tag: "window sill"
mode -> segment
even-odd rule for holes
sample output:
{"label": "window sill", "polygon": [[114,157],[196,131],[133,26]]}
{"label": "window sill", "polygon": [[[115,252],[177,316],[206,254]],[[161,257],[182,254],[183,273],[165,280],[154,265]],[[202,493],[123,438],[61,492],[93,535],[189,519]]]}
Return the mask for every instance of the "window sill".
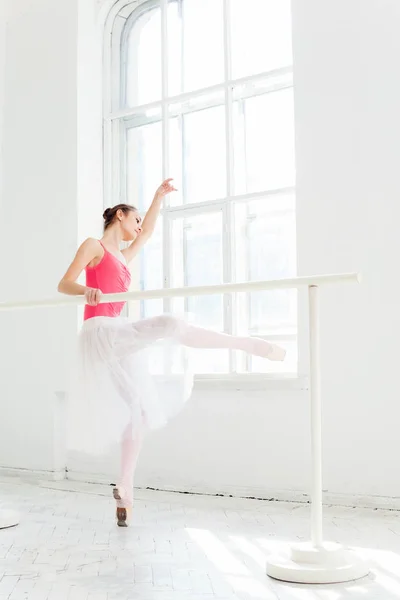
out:
{"label": "window sill", "polygon": [[303,391],[309,390],[309,381],[307,375],[287,374],[274,375],[252,374],[232,374],[230,375],[218,374],[216,375],[196,375],[194,389],[196,391],[216,390],[227,391]]}

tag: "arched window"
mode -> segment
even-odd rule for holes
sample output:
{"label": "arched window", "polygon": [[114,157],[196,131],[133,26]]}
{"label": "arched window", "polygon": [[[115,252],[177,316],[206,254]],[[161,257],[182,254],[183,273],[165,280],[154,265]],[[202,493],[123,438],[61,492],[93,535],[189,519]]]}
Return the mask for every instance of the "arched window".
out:
{"label": "arched window", "polygon": [[[128,202],[145,211],[157,186],[165,176],[175,177],[180,192],[170,197],[163,210],[156,233],[142,254],[138,279],[141,289],[222,283],[232,281],[282,278],[296,275],[294,126],[290,0],[123,0],[115,4],[110,14],[106,35],[105,138],[105,164],[107,203]],[[199,352],[197,370],[201,373],[295,372],[297,368],[297,303],[295,291],[275,291],[240,295],[235,298],[215,296],[143,303],[140,316],[150,316],[163,310],[191,311],[198,323],[224,331],[263,336],[280,342],[288,348],[288,360],[282,365],[244,357],[238,353],[225,351]]]}

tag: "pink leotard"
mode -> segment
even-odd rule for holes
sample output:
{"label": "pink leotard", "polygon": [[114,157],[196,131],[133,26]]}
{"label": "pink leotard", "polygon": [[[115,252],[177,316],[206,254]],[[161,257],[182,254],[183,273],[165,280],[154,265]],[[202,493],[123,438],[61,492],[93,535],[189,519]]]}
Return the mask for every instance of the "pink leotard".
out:
{"label": "pink leotard", "polygon": [[[128,291],[131,281],[131,275],[127,266],[119,259],[111,253],[101,244],[104,250],[104,255],[100,262],[94,267],[86,266],[86,286],[93,288],[100,289],[102,293],[118,293]],[[118,317],[122,312],[125,302],[114,302],[93,306],[85,305],[84,320],[99,316],[114,317]]]}

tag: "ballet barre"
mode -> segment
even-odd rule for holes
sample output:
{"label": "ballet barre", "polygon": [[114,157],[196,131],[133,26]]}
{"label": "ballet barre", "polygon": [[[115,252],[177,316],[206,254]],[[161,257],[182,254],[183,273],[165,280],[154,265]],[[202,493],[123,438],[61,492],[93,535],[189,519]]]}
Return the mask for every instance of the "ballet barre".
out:
{"label": "ballet barre", "polygon": [[[310,371],[309,382],[310,388],[311,422],[312,479],[311,494],[311,542],[293,545],[286,556],[273,557],[268,560],[266,570],[267,574],[276,579],[298,583],[310,583],[315,584],[344,582],[360,578],[369,574],[369,568],[355,553],[339,545],[323,541],[322,525],[323,521],[322,498],[322,439],[321,416],[320,367],[320,312],[319,289],[323,285],[360,283],[362,277],[357,273],[345,273],[264,281],[231,283],[226,283],[219,285],[171,288],[101,295],[101,303],[133,301],[233,293],[246,293],[270,290],[308,288],[309,310]],[[79,305],[85,304],[85,296],[61,296],[50,299],[0,303],[0,311],[6,311]],[[0,529],[4,520],[8,521],[6,515],[0,512]]]}
{"label": "ballet barre", "polygon": [[[354,273],[325,275],[261,281],[232,283],[204,286],[197,286],[173,288],[165,288],[153,290],[127,292],[112,294],[103,294],[99,303],[123,302],[138,300],[162,299],[166,298],[198,296],[216,294],[264,291],[268,290],[289,289],[318,286],[327,284],[350,283],[358,283],[362,280],[360,274]],[[72,296],[60,295],[55,298],[48,299],[4,302],[0,303],[0,311],[5,311],[40,308],[45,308],[76,305],[84,305],[86,301],[84,296]]]}

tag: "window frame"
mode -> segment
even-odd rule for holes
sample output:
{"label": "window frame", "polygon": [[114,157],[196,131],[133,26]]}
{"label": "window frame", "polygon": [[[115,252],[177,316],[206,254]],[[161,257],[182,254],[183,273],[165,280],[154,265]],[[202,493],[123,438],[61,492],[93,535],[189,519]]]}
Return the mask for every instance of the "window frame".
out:
{"label": "window frame", "polygon": [[[235,203],[296,192],[296,185],[284,188],[234,195],[233,116],[233,101],[239,99],[234,92],[241,85],[243,89],[240,99],[277,91],[293,87],[293,65],[232,80],[231,71],[229,16],[230,0],[223,0],[224,14],[224,79],[221,83],[189,92],[168,96],[167,16],[168,0],[118,0],[112,7],[106,21],[104,35],[103,141],[104,195],[105,205],[112,203],[111,198],[119,198],[124,201],[126,181],[126,162],[123,158],[121,127],[126,127],[126,119],[133,118],[148,109],[160,108],[162,133],[162,163],[163,179],[169,175],[168,162],[170,105],[205,97],[206,93],[222,92],[225,109],[226,149],[226,197],[193,204],[171,206],[167,203],[162,210],[163,222],[163,271],[164,287],[171,287],[171,263],[169,252],[173,219],[218,210],[222,210],[223,226],[223,283],[233,281],[235,276],[234,261],[234,217]],[[148,11],[161,6],[162,70],[162,92],[160,100],[128,108],[121,108],[123,98],[126,93],[126,83],[122,74],[122,66],[126,60],[126,40],[135,21]],[[204,375],[197,377],[204,387],[206,381],[210,381],[211,385],[228,383],[228,389],[251,381],[253,387],[259,383],[263,389],[271,383],[271,389],[277,389],[277,381],[287,381],[290,388],[307,389],[306,378],[298,373],[259,374],[255,373],[237,373],[237,352],[230,352],[229,373],[221,375]],[[225,294],[223,298],[223,328],[225,332],[235,333],[235,296]],[[171,299],[164,299],[164,309],[167,313],[171,307]],[[256,91],[248,92],[251,85],[261,84]],[[213,100],[206,107],[218,105]],[[289,339],[287,335],[281,339]]]}

